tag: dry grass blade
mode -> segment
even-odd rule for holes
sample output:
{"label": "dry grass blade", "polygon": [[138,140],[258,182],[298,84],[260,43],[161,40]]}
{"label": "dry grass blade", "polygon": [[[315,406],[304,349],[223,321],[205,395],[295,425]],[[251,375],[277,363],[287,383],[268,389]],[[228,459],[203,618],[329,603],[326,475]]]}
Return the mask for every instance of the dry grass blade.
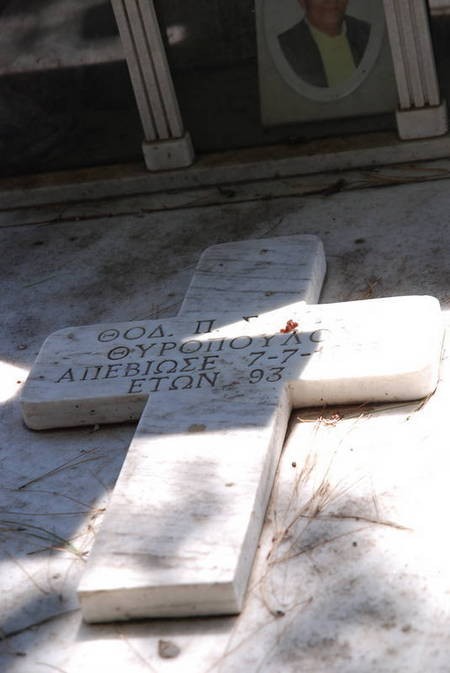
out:
{"label": "dry grass blade", "polygon": [[38,660],[37,664],[41,666],[44,666],[58,672],[59,673],[66,673],[66,670],[61,668],[61,667],[46,663],[47,662],[39,662]]}
{"label": "dry grass blade", "polygon": [[[270,621],[263,623],[245,636],[235,645],[229,649],[207,669],[204,673],[209,673],[215,669],[221,663],[227,658],[243,647],[244,644],[250,641],[263,630],[279,621],[281,617],[287,616],[298,608],[308,605],[312,602],[312,598],[308,598],[297,602],[280,615],[280,611],[268,610],[272,617]],[[232,641],[235,634],[239,631],[240,625],[240,617],[235,618],[235,624],[231,635],[228,642]],[[289,626],[289,619],[286,625]]]}
{"label": "dry grass blade", "polygon": [[[92,506],[87,503],[83,501],[73,497],[71,495],[52,490],[40,489],[27,489],[26,494],[27,496],[31,494],[45,494],[50,495],[54,498],[61,498],[72,501],[76,504],[85,507],[87,511]],[[15,491],[18,489],[6,489],[5,490]]]}
{"label": "dry grass blade", "polygon": [[88,510],[71,511],[61,512],[56,512],[52,511],[48,512],[27,512],[3,510],[1,512],[2,515],[13,516],[23,516],[27,518],[31,516],[31,517],[52,516],[76,516],[89,514],[91,512]]}
{"label": "dry grass blade", "polygon": [[65,469],[78,466],[78,465],[89,462],[98,460],[103,456],[89,456],[89,454],[97,450],[98,449],[93,449],[80,457],[78,456],[62,464],[57,467],[42,474],[20,485],[16,490],[21,490],[32,484],[33,484],[57,473]]}
{"label": "dry grass blade", "polygon": [[79,612],[79,608],[73,608],[75,609],[63,610],[57,614],[46,617],[24,627],[8,632],[6,632],[0,629],[0,639],[5,640],[9,638],[12,638],[25,632],[29,630],[35,629],[43,625],[51,622],[62,617]]}
{"label": "dry grass blade", "polygon": [[20,562],[20,561],[7,551],[6,550],[6,554],[11,561],[18,566],[18,567],[26,576],[30,581],[39,591],[45,595],[48,595],[50,592],[42,587],[35,579]]}
{"label": "dry grass blade", "polygon": [[49,549],[68,551],[72,553],[79,558],[83,560],[83,553],[79,550],[69,541],[52,531],[39,526],[26,523],[19,523],[15,521],[4,520],[0,520],[0,533],[18,533],[25,536],[41,540],[49,544]]}
{"label": "dry grass blade", "polygon": [[342,538],[352,535],[354,535],[367,529],[369,527],[365,526],[360,528],[345,532],[332,537],[321,540],[309,545],[307,545],[295,552],[279,557],[271,562],[272,565],[284,563],[297,557],[312,551],[318,548],[332,543]]}
{"label": "dry grass blade", "polygon": [[327,515],[323,515],[316,518],[319,520],[329,520],[333,519],[338,520],[347,520],[362,521],[376,525],[394,528],[400,530],[407,531],[411,531],[412,529],[408,527],[391,521],[368,517],[363,515],[341,514],[331,514]]}
{"label": "dry grass blade", "polygon": [[29,283],[23,285],[23,288],[26,289],[30,288],[43,283],[47,282],[56,278],[56,275],[52,275]]}
{"label": "dry grass blade", "polygon": [[147,667],[153,673],[157,673],[157,671],[153,665],[148,661],[130,641],[119,629],[119,634],[121,639],[127,646],[137,659]]}

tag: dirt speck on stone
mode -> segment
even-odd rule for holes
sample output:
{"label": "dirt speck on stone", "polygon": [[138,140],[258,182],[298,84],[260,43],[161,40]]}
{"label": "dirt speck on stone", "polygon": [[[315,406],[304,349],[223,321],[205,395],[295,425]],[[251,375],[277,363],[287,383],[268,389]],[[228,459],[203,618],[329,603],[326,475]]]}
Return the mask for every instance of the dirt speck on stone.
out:
{"label": "dirt speck on stone", "polygon": [[167,640],[158,640],[158,653],[160,657],[166,659],[173,658],[177,657],[180,653],[180,649],[173,641]]}

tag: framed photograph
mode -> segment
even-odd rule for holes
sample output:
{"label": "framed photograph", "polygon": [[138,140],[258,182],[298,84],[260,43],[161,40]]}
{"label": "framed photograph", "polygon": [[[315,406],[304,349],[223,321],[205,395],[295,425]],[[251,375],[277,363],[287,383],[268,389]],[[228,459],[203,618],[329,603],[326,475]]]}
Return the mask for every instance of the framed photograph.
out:
{"label": "framed photograph", "polygon": [[382,0],[256,0],[259,79],[262,123],[266,126],[296,122],[365,115],[372,115],[395,110],[397,106],[397,93],[386,27]]}

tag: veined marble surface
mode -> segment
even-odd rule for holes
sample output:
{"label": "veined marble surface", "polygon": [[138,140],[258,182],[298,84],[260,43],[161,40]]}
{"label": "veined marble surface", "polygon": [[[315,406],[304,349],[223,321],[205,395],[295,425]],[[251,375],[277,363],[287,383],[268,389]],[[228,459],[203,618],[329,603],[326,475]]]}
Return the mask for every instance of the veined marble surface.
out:
{"label": "veined marble surface", "polygon": [[[173,320],[103,324],[63,330],[48,338],[24,389],[22,405],[27,425],[39,429],[141,419],[78,591],[84,617],[89,623],[137,618],[235,614],[240,612],[292,407],[416,399],[431,394],[437,385],[443,333],[439,302],[429,297],[376,299],[323,306],[291,303],[300,279],[300,298],[316,296],[323,277],[324,261],[320,240],[308,239],[291,237],[270,240],[239,242],[210,249],[203,256],[179,318]],[[199,304],[197,317],[184,317],[190,302]],[[230,306],[242,308],[237,315],[230,312]],[[283,308],[263,311],[274,304]],[[300,259],[295,265],[295,249]]]}
{"label": "veined marble surface", "polygon": [[321,300],[328,303],[384,296],[429,294],[440,298],[447,329],[449,325],[449,189],[446,180],[330,195],[146,214],[145,196],[136,201],[136,214],[102,219],[45,223],[40,211],[24,225],[0,230],[3,255],[1,347],[2,398],[0,435],[2,564],[1,569],[1,668],[8,673],[32,673],[57,669],[66,673],[93,672],[106,665],[110,671],[201,672],[297,673],[300,668],[314,673],[448,671],[450,555],[447,543],[448,407],[448,341],[444,349],[437,391],[427,401],[300,410],[293,412],[243,611],[239,617],[155,620],[108,625],[83,625],[76,597],[76,588],[114,483],[136,428],[131,424],[33,432],[23,427],[17,394],[47,334],[70,325],[173,317],[182,301],[201,250],[211,244],[243,238],[315,233],[324,240],[329,271]]}

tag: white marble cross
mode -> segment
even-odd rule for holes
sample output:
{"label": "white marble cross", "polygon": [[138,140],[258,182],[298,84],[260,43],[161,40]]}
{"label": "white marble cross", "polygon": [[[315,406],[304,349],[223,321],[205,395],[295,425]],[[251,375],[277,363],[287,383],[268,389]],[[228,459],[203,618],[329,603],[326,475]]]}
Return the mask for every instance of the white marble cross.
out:
{"label": "white marble cross", "polygon": [[[25,421],[34,428],[121,421],[142,415],[78,591],[85,620],[94,622],[135,618],[237,613],[241,608],[290,413],[292,407],[329,404],[417,399],[431,393],[437,384],[442,335],[439,303],[431,297],[407,297],[321,305],[294,301],[299,296],[310,301],[318,296],[324,273],[323,253],[319,241],[313,237],[291,237],[214,247],[205,254],[178,318],[73,328],[55,333],[46,341],[24,389],[22,400]],[[294,266],[299,253],[305,268]],[[244,249],[244,262],[235,256]],[[209,310],[201,311],[206,300]]]}

